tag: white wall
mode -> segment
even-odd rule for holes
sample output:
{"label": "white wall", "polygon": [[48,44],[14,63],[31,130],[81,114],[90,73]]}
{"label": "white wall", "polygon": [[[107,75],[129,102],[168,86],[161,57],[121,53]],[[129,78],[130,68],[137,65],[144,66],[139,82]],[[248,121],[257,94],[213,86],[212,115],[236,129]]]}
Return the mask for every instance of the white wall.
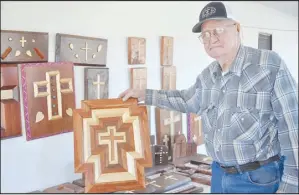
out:
{"label": "white wall", "polygon": [[[148,88],[160,89],[159,40],[159,36],[174,36],[174,63],[177,68],[177,89],[187,88],[194,82],[196,77],[211,60],[205,54],[203,47],[191,30],[198,19],[199,12],[207,2],[70,2],[1,2],[1,29],[14,30],[49,32],[49,61],[54,61],[55,33],[64,33],[98,37],[108,39],[108,56],[107,65],[110,69],[110,84],[109,92],[111,98],[116,98],[120,92],[129,87],[129,78],[127,61],[126,38],[130,36],[138,36],[147,38],[147,56],[146,65],[148,69]],[[26,142],[25,136],[17,138],[1,141],[1,192],[28,192],[42,189],[79,178],[81,174],[75,174],[73,167],[73,133],[69,133]],[[298,29],[298,19],[290,17],[252,2],[229,2],[234,13],[243,25],[285,29]],[[298,82],[298,32],[283,32],[267,30],[261,30],[273,34],[273,50],[277,51],[284,59]],[[83,71],[82,67],[75,67],[76,102],[78,106],[83,97]],[[243,42],[247,45],[257,47],[258,43],[258,34],[260,30],[254,29],[243,28]],[[184,132],[186,132],[186,121],[184,117]],[[154,132],[154,120],[152,120],[152,134]],[[205,153],[204,147],[200,147],[200,152]],[[154,109],[152,109],[152,119],[154,118]],[[21,124],[24,130],[24,119]]]}

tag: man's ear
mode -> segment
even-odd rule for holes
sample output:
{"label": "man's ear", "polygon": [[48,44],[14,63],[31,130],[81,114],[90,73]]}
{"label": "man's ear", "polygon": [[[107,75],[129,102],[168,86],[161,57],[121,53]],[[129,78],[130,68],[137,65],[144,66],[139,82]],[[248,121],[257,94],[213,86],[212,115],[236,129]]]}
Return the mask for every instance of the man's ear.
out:
{"label": "man's ear", "polygon": [[236,24],[237,28],[237,31],[240,32],[240,23],[238,23]]}

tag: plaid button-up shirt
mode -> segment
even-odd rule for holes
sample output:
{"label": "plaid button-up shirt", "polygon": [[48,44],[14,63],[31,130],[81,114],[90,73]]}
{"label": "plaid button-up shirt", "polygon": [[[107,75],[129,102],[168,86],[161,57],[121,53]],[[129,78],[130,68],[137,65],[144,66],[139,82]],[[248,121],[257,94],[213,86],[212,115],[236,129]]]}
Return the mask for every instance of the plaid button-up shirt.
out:
{"label": "plaid button-up shirt", "polygon": [[201,116],[206,149],[208,154],[216,161],[227,166],[234,165],[239,165],[255,161],[263,161],[277,154],[285,156],[284,167],[284,171],[279,189],[280,192],[298,192],[298,92],[297,85],[284,62],[275,52],[271,51],[261,50],[241,45],[235,60],[227,73],[223,74],[220,66],[216,61],[212,63],[206,68],[202,72],[197,78],[195,83],[189,88],[184,90],[160,90],[146,89],[145,104],[159,107],[163,109],[174,110],[184,113],[194,113]]}

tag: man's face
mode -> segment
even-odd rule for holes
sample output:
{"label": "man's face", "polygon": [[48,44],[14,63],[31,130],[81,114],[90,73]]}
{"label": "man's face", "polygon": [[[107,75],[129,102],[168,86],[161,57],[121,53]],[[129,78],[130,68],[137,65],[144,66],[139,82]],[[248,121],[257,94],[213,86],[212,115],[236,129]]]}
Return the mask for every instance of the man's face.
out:
{"label": "man's face", "polygon": [[213,58],[216,59],[232,51],[232,49],[236,48],[238,41],[238,32],[234,21],[226,20],[209,20],[211,21],[206,21],[202,26],[201,40],[203,41],[204,47],[208,55]]}

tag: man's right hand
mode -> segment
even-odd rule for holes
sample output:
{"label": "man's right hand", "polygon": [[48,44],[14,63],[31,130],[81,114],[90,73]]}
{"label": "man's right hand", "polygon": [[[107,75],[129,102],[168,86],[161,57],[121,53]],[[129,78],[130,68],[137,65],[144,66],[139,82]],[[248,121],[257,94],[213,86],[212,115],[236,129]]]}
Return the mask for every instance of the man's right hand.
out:
{"label": "man's right hand", "polygon": [[125,101],[127,100],[131,97],[136,98],[138,98],[138,101],[143,101],[145,100],[145,96],[146,90],[142,89],[144,90],[136,89],[127,89],[126,91],[122,92],[119,96],[119,98],[122,98],[124,102]]}

